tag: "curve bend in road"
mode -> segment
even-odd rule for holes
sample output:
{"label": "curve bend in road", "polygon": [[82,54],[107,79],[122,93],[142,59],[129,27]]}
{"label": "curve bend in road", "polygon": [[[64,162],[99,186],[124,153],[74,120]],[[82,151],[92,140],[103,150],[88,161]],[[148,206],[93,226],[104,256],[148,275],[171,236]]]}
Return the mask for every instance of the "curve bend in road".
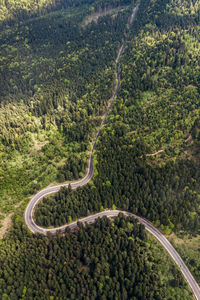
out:
{"label": "curve bend in road", "polygon": [[[84,178],[78,181],[72,182],[71,185],[72,189],[85,185],[92,179],[93,173],[93,153],[95,149],[97,140],[99,136],[101,130],[106,121],[107,117],[109,113],[112,108],[114,100],[119,90],[120,85],[119,64],[119,60],[124,50],[126,43],[128,35],[126,35],[121,47],[120,48],[117,55],[116,60],[116,69],[117,83],[113,92],[112,96],[110,100],[110,103],[104,116],[100,126],[96,135],[93,142],[92,147],[89,158],[88,164],[88,168],[87,173]],[[30,200],[25,211],[25,221],[29,229],[33,232],[38,232],[38,228],[34,221],[33,216],[34,209],[38,202],[44,197],[50,194],[55,193],[59,191],[61,187],[68,187],[69,184],[60,184],[62,185],[51,186],[53,187],[48,187],[39,192]],[[135,19],[138,9],[139,5],[137,5],[133,10],[130,19],[129,26],[130,28]]]}
{"label": "curve bend in road", "polygon": [[78,220],[78,221],[59,227],[51,229],[47,229],[37,226],[39,225],[34,224],[34,229],[38,228],[37,229],[36,231],[43,234],[43,235],[47,235],[48,233],[55,234],[59,231],[59,232],[63,233],[67,230],[65,229],[68,228],[72,230],[78,227],[77,223],[80,222],[84,224],[91,224],[95,222],[98,218],[105,216],[111,218],[115,217],[119,215],[119,213],[123,213],[126,217],[127,216],[133,217],[137,219],[139,223],[144,225],[146,230],[150,232],[162,245],[173,259],[178,266],[179,266],[182,273],[192,290],[197,300],[200,300],[200,290],[199,286],[195,280],[193,276],[186,265],[183,260],[175,249],[172,245],[161,232],[157,229],[150,223],[144,219],[133,214],[125,211],[115,210],[105,210],[105,211],[94,214]]}
{"label": "curve bend in road", "polygon": [[[181,269],[181,271],[191,288],[197,300],[200,300],[200,288],[187,267],[180,256],[164,235],[151,224],[145,220],[137,216],[130,213],[116,210],[106,210],[106,211],[95,214],[79,220],[80,222],[85,223],[93,223],[97,218],[105,216],[109,217],[113,217],[117,216],[120,212],[128,216],[132,216],[138,219],[139,223],[143,224],[148,231],[155,236],[168,252],[170,255]],[[72,223],[58,228],[46,229],[39,226],[34,222],[33,213],[36,205],[43,197],[48,195],[54,193],[58,192],[62,186],[68,187],[68,184],[63,184],[55,186],[48,187],[37,193],[29,202],[25,211],[25,221],[29,229],[34,233],[38,232],[45,235],[49,232],[54,234],[58,231],[65,232],[66,227],[73,229],[77,227],[77,222]],[[93,152],[96,146],[96,142],[102,128],[106,121],[109,112],[112,108],[115,97],[118,92],[120,84],[119,67],[119,60],[122,54],[126,44],[127,36],[125,36],[125,39],[118,53],[116,60],[116,65],[117,83],[115,89],[111,98],[110,104],[108,108],[101,124],[94,140],[93,143],[90,155],[87,173],[85,177],[79,181],[73,182],[71,184],[72,189],[85,185],[92,179],[93,173]],[[138,9],[138,5],[134,9],[130,19],[129,26],[133,24]]]}

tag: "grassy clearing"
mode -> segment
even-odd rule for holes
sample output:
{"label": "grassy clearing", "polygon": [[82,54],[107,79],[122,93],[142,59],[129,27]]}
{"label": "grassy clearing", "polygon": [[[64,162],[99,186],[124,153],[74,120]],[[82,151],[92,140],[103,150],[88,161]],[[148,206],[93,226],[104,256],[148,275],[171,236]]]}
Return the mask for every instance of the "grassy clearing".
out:
{"label": "grassy clearing", "polygon": [[187,300],[194,299],[191,291],[183,277],[183,276],[178,267],[156,239],[152,236],[150,236],[148,243],[148,244],[153,256],[153,260],[159,265],[159,275],[161,279],[162,284],[166,286],[166,291],[167,291],[165,300],[166,299],[174,299]]}
{"label": "grassy clearing", "polygon": [[169,236],[168,238],[180,254],[182,257],[197,281],[200,285],[200,235],[193,235],[182,232],[178,235],[174,234],[174,233]]}

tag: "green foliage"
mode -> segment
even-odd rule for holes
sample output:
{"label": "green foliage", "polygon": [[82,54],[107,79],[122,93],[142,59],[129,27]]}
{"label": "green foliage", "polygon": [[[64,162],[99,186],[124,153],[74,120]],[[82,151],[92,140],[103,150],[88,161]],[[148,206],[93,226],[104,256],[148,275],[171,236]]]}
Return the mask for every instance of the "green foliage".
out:
{"label": "green foliage", "polygon": [[[65,211],[63,222],[67,220],[67,215],[84,216],[100,207],[97,203],[101,203],[106,208],[111,208],[114,203],[118,208],[131,211],[161,225],[164,232],[168,233],[181,227],[187,230],[199,232],[200,228],[199,193],[200,180],[199,155],[198,151],[199,143],[199,87],[199,57],[197,49],[193,54],[188,48],[187,33],[191,35],[196,46],[196,40],[200,41],[198,26],[199,15],[197,10],[192,16],[181,17],[169,15],[169,7],[175,8],[180,6],[175,2],[170,0],[171,6],[161,0],[156,1],[142,1],[138,13],[138,17],[135,23],[124,53],[119,64],[121,72],[121,86],[116,101],[98,140],[95,156],[95,167],[98,173],[93,180],[95,186],[83,187],[69,195],[60,196],[59,212],[66,203],[69,211]],[[48,224],[55,225],[55,220],[60,220],[59,224],[63,224],[57,208],[47,201],[36,209],[37,215],[41,216],[35,220],[41,225],[45,225],[44,218],[52,220]],[[38,211],[45,209],[45,217]],[[154,12],[159,12],[156,18]],[[183,5],[187,5],[185,1]]]}
{"label": "green foliage", "polygon": [[[98,175],[94,180],[94,185],[87,185],[76,190],[60,192],[55,197],[47,198],[36,207],[35,216],[38,224],[45,226],[48,219],[48,225],[62,225],[66,223],[68,215],[77,218],[100,210],[100,203],[106,208],[111,208],[114,203],[119,208],[143,216],[152,221],[157,221],[165,227],[168,232],[182,226],[186,229],[198,232],[200,228],[199,217],[199,199],[198,194],[194,191],[199,191],[200,177],[199,169],[195,162],[187,160],[178,160],[174,163],[169,161],[164,165],[160,167],[151,165],[147,160],[142,159],[145,150],[144,146],[140,144],[132,145],[130,136],[119,136],[120,129],[119,126],[112,126],[116,132],[114,136],[110,136],[110,133],[105,131],[100,143],[98,143],[98,163],[97,167],[98,171]],[[105,185],[105,177],[112,179],[111,185]],[[194,219],[192,212],[197,211]],[[118,151],[113,150],[118,148]]]}
{"label": "green foliage", "polygon": [[117,208],[115,204],[113,204],[112,207],[113,210],[116,210]]}
{"label": "green foliage", "polygon": [[[191,144],[185,142],[190,134],[194,123],[199,116],[199,71],[198,66],[200,62],[199,57],[199,45],[200,37],[198,24],[199,16],[199,1],[182,1],[182,3],[175,1],[170,1],[167,3],[160,1],[154,1],[154,4],[149,1],[142,1],[139,12],[140,17],[134,28],[129,44],[129,50],[124,53],[121,62],[121,87],[120,98],[117,106],[116,113],[123,110],[121,117],[124,123],[128,124],[132,138],[134,143],[142,140],[149,147],[148,154],[162,150],[161,161],[174,158],[178,156],[191,158]],[[185,11],[185,16],[180,17],[172,12],[182,10]],[[192,15],[187,14],[188,7],[192,8],[195,7]],[[155,18],[155,11],[159,14]],[[152,160],[157,158],[152,155]]]}
{"label": "green foliage", "polygon": [[[95,175],[92,184],[75,190],[62,188],[56,196],[44,199],[35,209],[36,222],[43,226],[59,226],[83,216],[110,207],[128,210],[153,221],[167,233],[182,227],[191,231],[199,231],[200,197],[199,184],[200,176],[198,156],[199,138],[199,1],[183,1],[141,0],[137,19],[120,62],[121,87],[112,112],[100,135],[94,159]],[[27,195],[32,194],[54,180],[64,181],[78,178],[84,174],[89,148],[113,90],[115,59],[125,31],[130,8],[125,7],[116,16],[106,15],[84,27],[83,22],[89,14],[112,7],[130,5],[130,0],[86,1],[82,0],[38,1],[8,1],[0,1],[1,18],[0,49],[1,53],[0,108],[0,197],[1,213],[6,214],[13,211],[13,206]],[[160,261],[156,256],[157,249],[152,250],[152,237],[147,243],[144,228],[136,224],[135,220],[120,216],[113,222],[105,218],[85,228],[80,224],[77,232],[54,238],[29,234],[20,218],[14,221],[14,227],[7,239],[3,240],[0,246],[0,298],[5,299],[108,299],[179,299],[189,299],[189,294],[183,295],[184,282],[180,274],[174,267],[169,267],[173,276],[170,282],[161,276]],[[190,262],[198,276],[198,264],[195,260]],[[152,154],[160,150],[158,158]]]}
{"label": "green foliage", "polygon": [[88,4],[88,12],[94,12],[100,9],[104,9],[110,6],[114,6],[112,7],[123,5],[128,5],[132,2],[129,0],[106,0],[102,1],[86,0],[88,1],[82,0],[56,0],[58,1],[50,0],[38,0],[37,2],[33,0],[24,0],[26,1],[18,0],[6,0],[8,1],[0,0],[0,8],[1,12],[0,19],[0,23],[7,24],[11,24],[17,22],[23,22],[27,19],[29,19],[32,17],[36,17],[40,16],[45,15],[49,12],[53,11],[57,11],[63,9],[71,7],[74,8]]}
{"label": "green foliage", "polygon": [[[81,299],[85,298],[94,299],[123,299],[159,299],[166,300],[171,298],[166,296],[166,287],[165,283],[160,281],[161,267],[156,261],[163,258],[162,252],[153,242],[156,255],[156,259],[147,241],[144,227],[137,224],[136,220],[132,218],[126,218],[122,214],[112,221],[105,217],[96,221],[93,225],[79,226],[79,230],[62,235],[58,235],[52,238],[39,235],[33,235],[29,233],[20,220],[14,222],[14,227],[9,236],[9,239],[5,240],[0,249],[0,263],[1,267],[0,278],[0,298],[3,299],[3,294],[9,295],[4,299],[20,299],[23,293],[23,299]],[[179,279],[176,282],[177,286],[183,290],[185,286]],[[173,293],[177,298],[177,291],[175,287],[171,286]],[[178,277],[182,278],[178,271],[176,271]],[[168,265],[171,266],[170,261],[168,258]],[[191,299],[188,293],[188,299]],[[133,239],[129,239],[130,235]]]}
{"label": "green foliage", "polygon": [[197,281],[199,284],[200,282],[200,237],[193,232],[189,234],[187,234],[186,230],[184,233],[183,231],[178,234],[178,236],[173,235],[169,236],[170,241],[180,254],[181,256],[184,260]]}
{"label": "green foliage", "polygon": [[[15,205],[27,195],[31,195],[40,189],[55,181],[62,182],[80,178],[84,176],[91,143],[101,122],[100,116],[104,113],[114,86],[114,61],[123,36],[123,29],[127,21],[130,9],[126,7],[113,17],[110,15],[100,18],[96,24],[90,24],[84,29],[81,22],[89,13],[90,2],[80,1],[49,1],[39,1],[33,5],[32,1],[2,1],[1,5],[4,21],[1,26],[0,37],[0,70],[1,74],[0,87],[0,203],[0,211],[5,214],[13,211]],[[106,4],[99,1],[91,1],[96,11]],[[128,1],[112,1],[113,7],[120,5],[126,5]],[[18,27],[12,24],[18,21]]]}
{"label": "green foliage", "polygon": [[100,209],[101,212],[104,211],[104,208],[101,204]]}
{"label": "green foliage", "polygon": [[162,283],[167,286],[166,287],[166,298],[173,299],[182,299],[186,300],[192,298],[191,291],[189,288],[186,291],[186,282],[184,282],[184,280],[183,276],[180,271],[180,267],[179,269],[173,262],[173,264],[169,263],[169,257],[167,253],[168,252],[163,252],[161,257],[159,253],[161,250],[162,252],[162,247],[160,243],[152,236],[150,236],[147,243],[149,248],[152,253],[153,258],[154,256],[154,260],[159,266],[159,274],[158,274]]}

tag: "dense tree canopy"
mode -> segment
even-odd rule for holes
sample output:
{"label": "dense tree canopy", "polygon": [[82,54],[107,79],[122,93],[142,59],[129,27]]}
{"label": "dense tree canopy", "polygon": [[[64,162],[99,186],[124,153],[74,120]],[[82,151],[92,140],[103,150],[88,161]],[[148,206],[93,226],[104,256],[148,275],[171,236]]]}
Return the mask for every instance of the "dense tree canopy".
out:
{"label": "dense tree canopy", "polygon": [[[36,221],[42,226],[61,225],[73,218],[84,216],[101,208],[112,208],[112,206],[130,211],[145,217],[154,222],[168,234],[174,229],[182,228],[194,232],[199,232],[200,228],[199,209],[200,202],[199,133],[199,115],[200,111],[199,102],[199,45],[200,37],[197,25],[199,21],[199,6],[197,1],[190,16],[181,16],[183,8],[174,1],[162,2],[164,1],[141,1],[137,19],[132,29],[123,55],[120,61],[121,83],[120,90],[106,124],[99,138],[95,155],[95,178],[92,184],[75,191],[62,191],[54,197],[45,199],[38,206],[35,212]],[[190,2],[189,7],[184,1],[183,5],[186,11],[192,9],[194,3]],[[163,18],[169,21],[162,22]]]}
{"label": "dense tree canopy", "polygon": [[[94,226],[87,226],[84,228],[82,224],[79,224],[79,229],[75,232],[55,237],[34,236],[28,233],[22,224],[18,221],[9,237],[10,239],[0,250],[0,263],[1,267],[0,278],[0,296],[2,300],[8,299],[8,297],[13,300],[22,298],[30,300],[35,299],[114,299],[149,299],[170,299],[166,293],[166,284],[161,282],[159,274],[160,270],[155,258],[149,248],[150,244],[147,241],[145,232],[143,226],[137,224],[135,219],[130,218],[126,218],[122,215],[111,221],[105,217],[105,218],[97,220]],[[174,279],[171,285],[184,289],[185,284],[181,275],[176,269],[172,268]],[[157,257],[161,251],[157,249]]]}
{"label": "dense tree canopy", "polygon": [[[105,208],[121,208],[145,217],[167,233],[181,229],[198,233],[200,229],[199,217],[200,213],[199,122],[199,78],[200,6],[198,0],[141,0],[136,20],[129,33],[125,49],[119,63],[121,82],[120,89],[108,119],[100,134],[93,159],[95,168],[93,180],[86,186],[76,190],[62,189],[56,195],[44,199],[34,211],[36,222],[43,226],[57,226]],[[0,183],[0,220],[16,208],[16,204],[37,191],[51,182],[78,179],[84,175],[91,143],[100,124],[116,83],[115,70],[115,59],[128,30],[128,19],[135,4],[128,0],[50,0],[26,1],[0,0]],[[31,234],[25,226],[23,218],[23,208],[14,217],[13,228],[0,244],[0,299],[140,299],[189,299],[189,292],[184,298],[183,293],[185,285],[182,277],[175,267],[170,265],[170,276],[163,277],[161,265],[165,256],[143,229],[135,220],[121,216],[112,221],[104,218],[85,228],[80,223],[78,231],[46,237]],[[193,270],[199,280],[199,265],[190,259],[190,265],[197,264]],[[169,267],[169,257],[163,269]],[[178,293],[173,292],[178,287]]]}
{"label": "dense tree canopy", "polygon": [[[0,64],[0,170],[0,206],[2,217],[14,209],[14,205],[27,195],[31,195],[43,187],[56,180],[61,182],[79,178],[83,176],[86,168],[87,154],[94,136],[100,123],[115,84],[115,61],[119,47],[124,36],[124,32],[131,10],[126,1],[112,2],[110,6],[102,6],[102,1],[87,2],[83,1],[78,5],[68,6],[53,12],[46,12],[43,16],[30,18],[21,21],[18,25],[4,25],[0,31],[0,51],[1,55]],[[96,14],[100,17],[96,20],[87,24],[88,17],[91,21]],[[16,6],[18,1],[11,4]],[[24,5],[29,3],[20,1]],[[9,1],[4,4],[8,5]]]}

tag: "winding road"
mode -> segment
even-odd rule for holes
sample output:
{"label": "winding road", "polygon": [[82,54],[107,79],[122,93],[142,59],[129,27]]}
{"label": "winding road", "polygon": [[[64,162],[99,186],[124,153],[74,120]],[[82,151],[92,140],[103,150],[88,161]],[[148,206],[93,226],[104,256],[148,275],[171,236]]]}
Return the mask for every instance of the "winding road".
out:
{"label": "winding road", "polygon": [[[163,246],[168,252],[173,259],[180,268],[181,271],[192,290],[197,300],[200,300],[200,289],[197,283],[182,259],[178,253],[162,233],[157,229],[153,225],[147,221],[131,213],[123,211],[117,210],[105,210],[105,211],[79,219],[79,222],[91,224],[94,223],[97,218],[105,216],[110,217],[116,217],[120,212],[127,216],[131,216],[135,218],[142,224],[145,226],[146,230],[150,232]],[[45,188],[37,193],[30,201],[27,206],[25,212],[25,220],[26,224],[30,230],[34,233],[40,233],[46,236],[48,232],[55,234],[57,231],[64,232],[68,226],[68,228],[73,229],[77,227],[77,222],[73,222],[60,227],[50,229],[46,229],[41,227],[37,225],[34,221],[33,215],[34,209],[37,204],[43,197],[48,195],[59,191],[61,187],[68,187],[69,184],[63,184]],[[119,65],[119,60],[122,54],[126,44],[127,34],[118,53],[116,60],[116,68],[117,82],[107,110],[93,142],[92,147],[90,154],[87,173],[84,178],[78,181],[71,183],[72,189],[85,185],[92,179],[93,173],[93,153],[96,146],[96,142],[102,128],[106,121],[109,112],[112,108],[115,97],[118,92],[120,84]],[[138,9],[138,5],[134,9],[129,22],[129,27],[133,24]]]}

